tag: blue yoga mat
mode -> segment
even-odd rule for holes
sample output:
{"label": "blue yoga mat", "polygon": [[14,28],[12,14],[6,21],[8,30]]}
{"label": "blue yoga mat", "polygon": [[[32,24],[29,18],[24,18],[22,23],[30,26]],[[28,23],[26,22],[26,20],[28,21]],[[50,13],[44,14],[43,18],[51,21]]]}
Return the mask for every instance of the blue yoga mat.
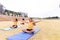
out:
{"label": "blue yoga mat", "polygon": [[21,32],[12,36],[7,38],[7,40],[27,40],[39,31],[39,28],[34,28],[35,32],[30,34],[28,33]]}
{"label": "blue yoga mat", "polygon": [[[0,30],[5,30],[6,31],[11,30],[16,28],[0,28]],[[18,28],[22,27],[20,26],[16,27]]]}

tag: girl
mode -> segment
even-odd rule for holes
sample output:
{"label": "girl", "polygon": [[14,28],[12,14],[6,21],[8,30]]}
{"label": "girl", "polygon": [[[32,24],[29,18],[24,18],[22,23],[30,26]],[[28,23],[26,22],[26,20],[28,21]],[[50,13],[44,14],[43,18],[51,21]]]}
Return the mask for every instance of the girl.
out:
{"label": "girl", "polygon": [[26,19],[22,18],[21,24],[24,25],[25,20]]}
{"label": "girl", "polygon": [[13,24],[11,28],[17,28],[18,19],[16,18],[13,22]]}
{"label": "girl", "polygon": [[30,19],[29,17],[29,22],[25,22],[28,23],[28,28],[26,29],[21,30],[24,32],[31,33],[33,33],[34,32],[33,27],[34,26],[36,22],[40,22],[38,21],[34,22],[31,17]]}

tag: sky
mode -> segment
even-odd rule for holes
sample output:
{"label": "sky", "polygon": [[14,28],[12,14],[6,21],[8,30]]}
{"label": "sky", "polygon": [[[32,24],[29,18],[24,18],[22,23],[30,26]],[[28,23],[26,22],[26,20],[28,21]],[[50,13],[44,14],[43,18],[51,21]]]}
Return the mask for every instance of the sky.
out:
{"label": "sky", "polygon": [[28,14],[28,17],[38,17],[42,18],[44,17],[48,17],[51,16],[49,17],[55,16],[59,16],[60,18],[60,7],[59,9],[60,0],[0,0],[0,2],[4,7],[6,9],[18,12],[24,12]]}

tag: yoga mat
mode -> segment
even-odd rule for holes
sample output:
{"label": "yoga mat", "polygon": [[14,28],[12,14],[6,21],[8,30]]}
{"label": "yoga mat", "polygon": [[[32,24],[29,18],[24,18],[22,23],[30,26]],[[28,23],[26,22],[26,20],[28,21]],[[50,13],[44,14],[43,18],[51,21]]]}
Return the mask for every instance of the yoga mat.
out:
{"label": "yoga mat", "polygon": [[[6,31],[15,29],[17,28],[0,28],[0,30],[6,30]],[[20,26],[16,27],[18,28],[22,27]]]}
{"label": "yoga mat", "polygon": [[12,36],[7,38],[7,40],[27,40],[34,35],[39,31],[39,28],[34,28],[35,32],[30,34],[29,33],[21,32]]}

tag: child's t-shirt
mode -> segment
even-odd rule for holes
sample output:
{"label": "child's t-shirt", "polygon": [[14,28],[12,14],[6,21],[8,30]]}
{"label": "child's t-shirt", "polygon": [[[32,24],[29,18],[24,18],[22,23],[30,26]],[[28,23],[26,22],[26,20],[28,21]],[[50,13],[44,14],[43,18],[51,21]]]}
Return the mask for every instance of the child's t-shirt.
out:
{"label": "child's t-shirt", "polygon": [[28,22],[28,29],[33,29],[33,22]]}
{"label": "child's t-shirt", "polygon": [[14,23],[14,25],[17,25],[17,21],[12,23]]}

